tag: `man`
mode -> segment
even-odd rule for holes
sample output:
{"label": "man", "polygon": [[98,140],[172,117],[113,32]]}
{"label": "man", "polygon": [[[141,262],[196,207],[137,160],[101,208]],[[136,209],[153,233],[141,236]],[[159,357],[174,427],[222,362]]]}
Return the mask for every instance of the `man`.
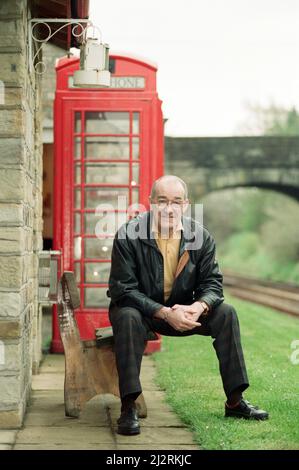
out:
{"label": "man", "polygon": [[118,421],[118,433],[128,435],[138,434],[140,430],[135,400],[142,391],[139,377],[143,352],[149,331],[154,331],[168,336],[209,335],[214,338],[214,346],[219,362],[220,372],[227,400],[225,404],[225,416],[241,417],[260,420],[268,418],[268,413],[253,406],[242,398],[242,392],[249,386],[240,339],[239,325],[236,312],[233,307],[223,302],[222,276],[215,258],[215,242],[207,230],[196,221],[183,215],[188,206],[187,187],[183,180],[173,175],[167,175],[155,180],[150,197],[151,210],[136,217],[120,227],[116,235],[113,246],[109,290],[111,301],[109,308],[109,317],[113,328],[121,401],[121,415]]}

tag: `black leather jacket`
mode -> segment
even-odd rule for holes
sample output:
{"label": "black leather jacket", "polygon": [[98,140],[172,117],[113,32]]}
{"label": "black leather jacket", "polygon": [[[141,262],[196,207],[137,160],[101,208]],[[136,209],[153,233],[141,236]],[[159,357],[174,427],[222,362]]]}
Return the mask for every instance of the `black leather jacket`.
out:
{"label": "black leather jacket", "polygon": [[143,315],[150,317],[164,305],[171,306],[176,303],[183,304],[189,304],[197,300],[205,301],[212,309],[224,301],[222,285],[223,277],[215,257],[215,242],[209,232],[195,220],[182,216],[183,229],[180,244],[179,257],[185,260],[183,268],[174,281],[170,297],[164,303],[164,276],[163,257],[158,247],[151,230],[151,212],[145,212],[122,225],[116,235],[113,244],[111,270],[109,280],[109,288],[107,295],[111,297],[110,308],[115,304],[119,306],[130,306],[139,309]]}

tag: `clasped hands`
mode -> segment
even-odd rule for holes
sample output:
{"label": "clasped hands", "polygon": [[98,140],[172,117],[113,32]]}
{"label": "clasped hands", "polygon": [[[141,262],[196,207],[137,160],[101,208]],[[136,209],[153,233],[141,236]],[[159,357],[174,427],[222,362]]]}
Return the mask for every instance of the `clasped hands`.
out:
{"label": "clasped hands", "polygon": [[204,308],[200,302],[195,302],[190,305],[186,305],[176,304],[171,307],[163,307],[159,312],[157,316],[161,317],[165,319],[167,318],[167,322],[175,329],[181,332],[191,330],[202,325],[197,321],[200,317],[204,311]]}

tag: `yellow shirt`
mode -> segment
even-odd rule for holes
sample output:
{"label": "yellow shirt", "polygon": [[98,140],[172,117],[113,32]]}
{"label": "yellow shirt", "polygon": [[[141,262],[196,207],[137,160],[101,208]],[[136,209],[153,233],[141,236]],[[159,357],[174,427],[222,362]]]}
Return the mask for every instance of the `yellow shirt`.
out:
{"label": "yellow shirt", "polygon": [[154,226],[153,230],[156,241],[159,248],[163,257],[164,265],[164,302],[169,298],[174,280],[179,258],[179,251],[181,236],[182,225],[180,224],[178,228],[174,233],[172,238],[162,238],[155,226]]}

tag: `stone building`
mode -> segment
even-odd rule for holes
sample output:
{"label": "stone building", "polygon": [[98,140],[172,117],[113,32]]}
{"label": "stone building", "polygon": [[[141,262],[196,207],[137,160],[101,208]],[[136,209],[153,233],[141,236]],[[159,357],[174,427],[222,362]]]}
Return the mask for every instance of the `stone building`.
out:
{"label": "stone building", "polygon": [[[32,18],[86,18],[88,14],[88,1],[50,0],[46,2],[39,0],[1,0],[0,5],[0,305],[0,428],[15,428],[21,425],[30,393],[32,373],[37,373],[41,357],[41,313],[38,302],[38,266],[39,252],[43,249],[42,236],[43,225],[42,212],[43,171],[42,159],[43,145],[42,122],[42,80],[31,66],[30,49],[31,33],[28,20]],[[50,41],[66,51],[74,42],[70,27],[66,27]],[[37,27],[38,34],[43,34],[42,27]],[[34,55],[36,48],[36,42],[32,41]]]}

